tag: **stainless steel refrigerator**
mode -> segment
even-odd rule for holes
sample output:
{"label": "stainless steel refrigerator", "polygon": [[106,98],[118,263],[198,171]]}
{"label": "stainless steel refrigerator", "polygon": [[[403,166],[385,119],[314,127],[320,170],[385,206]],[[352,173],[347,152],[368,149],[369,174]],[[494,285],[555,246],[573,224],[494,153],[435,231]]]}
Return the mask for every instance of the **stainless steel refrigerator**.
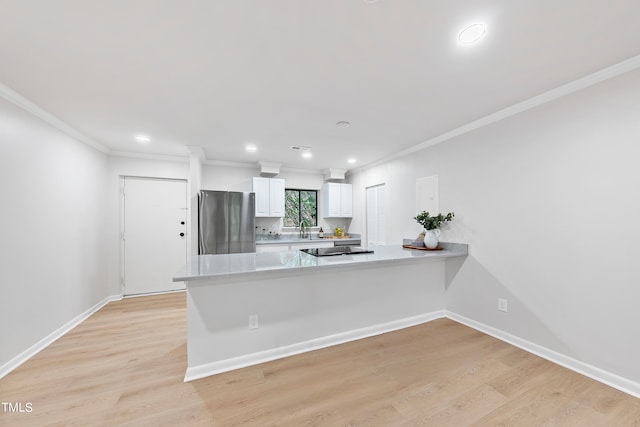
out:
{"label": "stainless steel refrigerator", "polygon": [[232,253],[255,252],[255,194],[246,192],[234,192],[201,190],[199,194],[199,213],[198,217],[199,243],[199,254],[227,254]]}

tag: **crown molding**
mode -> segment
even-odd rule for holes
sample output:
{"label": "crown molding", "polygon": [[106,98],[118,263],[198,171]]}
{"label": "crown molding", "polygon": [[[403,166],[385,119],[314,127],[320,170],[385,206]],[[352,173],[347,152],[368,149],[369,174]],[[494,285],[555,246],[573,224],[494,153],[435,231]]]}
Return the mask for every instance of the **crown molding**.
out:
{"label": "crown molding", "polygon": [[260,176],[271,177],[278,175],[280,172],[280,168],[281,164],[277,163],[258,161],[257,163],[260,169]]}
{"label": "crown molding", "polygon": [[[366,170],[395,159],[406,156],[515,115],[615,77],[634,70],[640,67],[640,55],[629,59],[586,76],[484,117],[425,141],[421,143],[369,164],[346,171],[347,175]],[[7,86],[0,82],[0,97],[37,117],[76,140],[86,144],[106,154],[123,157],[134,157],[159,160],[178,161],[182,162],[189,161],[187,157],[113,151],[104,145],[92,139]],[[239,162],[230,162],[210,160],[204,159],[203,163],[209,165],[251,168],[255,168],[255,164]],[[300,172],[300,170],[284,167],[282,171]],[[322,171],[304,170],[310,173],[322,173]],[[196,154],[204,156],[204,152]]]}
{"label": "crown molding", "polygon": [[254,162],[250,163],[242,162],[222,161],[218,160],[204,160],[203,164],[212,166],[235,167],[257,169],[260,167]]}
{"label": "crown molding", "polygon": [[323,171],[320,169],[306,169],[290,167],[282,167],[281,169],[281,173],[287,172],[288,173],[306,174],[313,175],[323,175]]}
{"label": "crown molding", "polygon": [[409,148],[364,166],[348,171],[351,172],[361,172],[398,158],[406,156],[472,131],[486,126],[573,93],[634,70],[640,68],[640,55],[639,55],[616,64],[548,91],[529,99],[506,108],[435,137]]}
{"label": "crown molding", "polygon": [[206,155],[202,147],[198,146],[194,146],[188,145],[184,147],[188,150],[188,151],[191,156],[193,156],[197,157],[200,162],[202,163],[206,161]]}
{"label": "crown molding", "polygon": [[[214,166],[231,167],[236,167],[252,169],[259,171],[260,167],[259,163],[252,162],[252,163],[241,162],[237,162],[214,160],[205,160],[203,163],[206,165]],[[299,173],[321,175],[323,171],[314,169],[304,169],[284,166],[280,168],[280,173]]]}
{"label": "crown molding", "polygon": [[0,83],[0,97],[17,106],[35,116],[74,139],[90,146],[106,154],[110,154],[110,149],[98,142],[90,138],[76,129],[36,104],[4,84]]}
{"label": "crown molding", "polygon": [[188,163],[190,160],[188,156],[163,155],[159,154],[145,153],[132,152],[116,151],[110,151],[109,155],[113,157],[138,158],[150,160],[169,161],[173,162]]}

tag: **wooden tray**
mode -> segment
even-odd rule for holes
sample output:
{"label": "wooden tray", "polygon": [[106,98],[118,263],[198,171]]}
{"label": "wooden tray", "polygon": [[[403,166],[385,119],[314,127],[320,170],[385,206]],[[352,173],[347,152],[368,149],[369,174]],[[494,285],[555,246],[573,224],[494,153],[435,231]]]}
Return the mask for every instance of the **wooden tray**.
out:
{"label": "wooden tray", "polygon": [[437,247],[433,249],[432,249],[425,247],[418,247],[410,245],[403,245],[403,248],[418,250],[429,251],[436,251],[444,249],[441,247]]}

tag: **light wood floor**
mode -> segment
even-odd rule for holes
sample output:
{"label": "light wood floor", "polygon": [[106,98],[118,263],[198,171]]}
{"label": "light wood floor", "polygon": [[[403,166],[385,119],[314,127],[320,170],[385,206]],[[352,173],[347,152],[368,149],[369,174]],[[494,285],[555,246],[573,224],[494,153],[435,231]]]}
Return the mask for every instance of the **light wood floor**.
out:
{"label": "light wood floor", "polygon": [[211,426],[580,426],[640,426],[640,400],[551,363],[467,327],[445,319],[379,336],[325,349],[183,384],[186,367],[186,326],[185,293],[127,299],[111,303],[0,381],[0,401],[32,403],[32,413],[6,414],[0,409],[0,426],[74,425],[83,426],[141,425],[146,426],[204,425]]}

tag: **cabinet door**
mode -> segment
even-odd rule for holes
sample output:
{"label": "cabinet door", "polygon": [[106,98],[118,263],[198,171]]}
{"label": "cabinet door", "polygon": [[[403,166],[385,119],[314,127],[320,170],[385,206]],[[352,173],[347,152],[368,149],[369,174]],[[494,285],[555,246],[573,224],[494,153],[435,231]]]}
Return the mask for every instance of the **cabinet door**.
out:
{"label": "cabinet door", "polygon": [[255,177],[253,179],[253,191],[255,194],[255,217],[266,217],[270,215],[269,211],[270,197],[269,178]]}
{"label": "cabinet door", "polygon": [[341,208],[340,216],[345,217],[352,217],[353,215],[352,189],[352,184],[340,184],[340,210]]}
{"label": "cabinet door", "polygon": [[283,179],[269,179],[270,199],[270,207],[269,209],[271,217],[284,217],[285,199],[285,183]]}
{"label": "cabinet door", "polygon": [[323,186],[323,217],[340,217],[341,213],[340,202],[341,204],[340,183],[325,183]]}

